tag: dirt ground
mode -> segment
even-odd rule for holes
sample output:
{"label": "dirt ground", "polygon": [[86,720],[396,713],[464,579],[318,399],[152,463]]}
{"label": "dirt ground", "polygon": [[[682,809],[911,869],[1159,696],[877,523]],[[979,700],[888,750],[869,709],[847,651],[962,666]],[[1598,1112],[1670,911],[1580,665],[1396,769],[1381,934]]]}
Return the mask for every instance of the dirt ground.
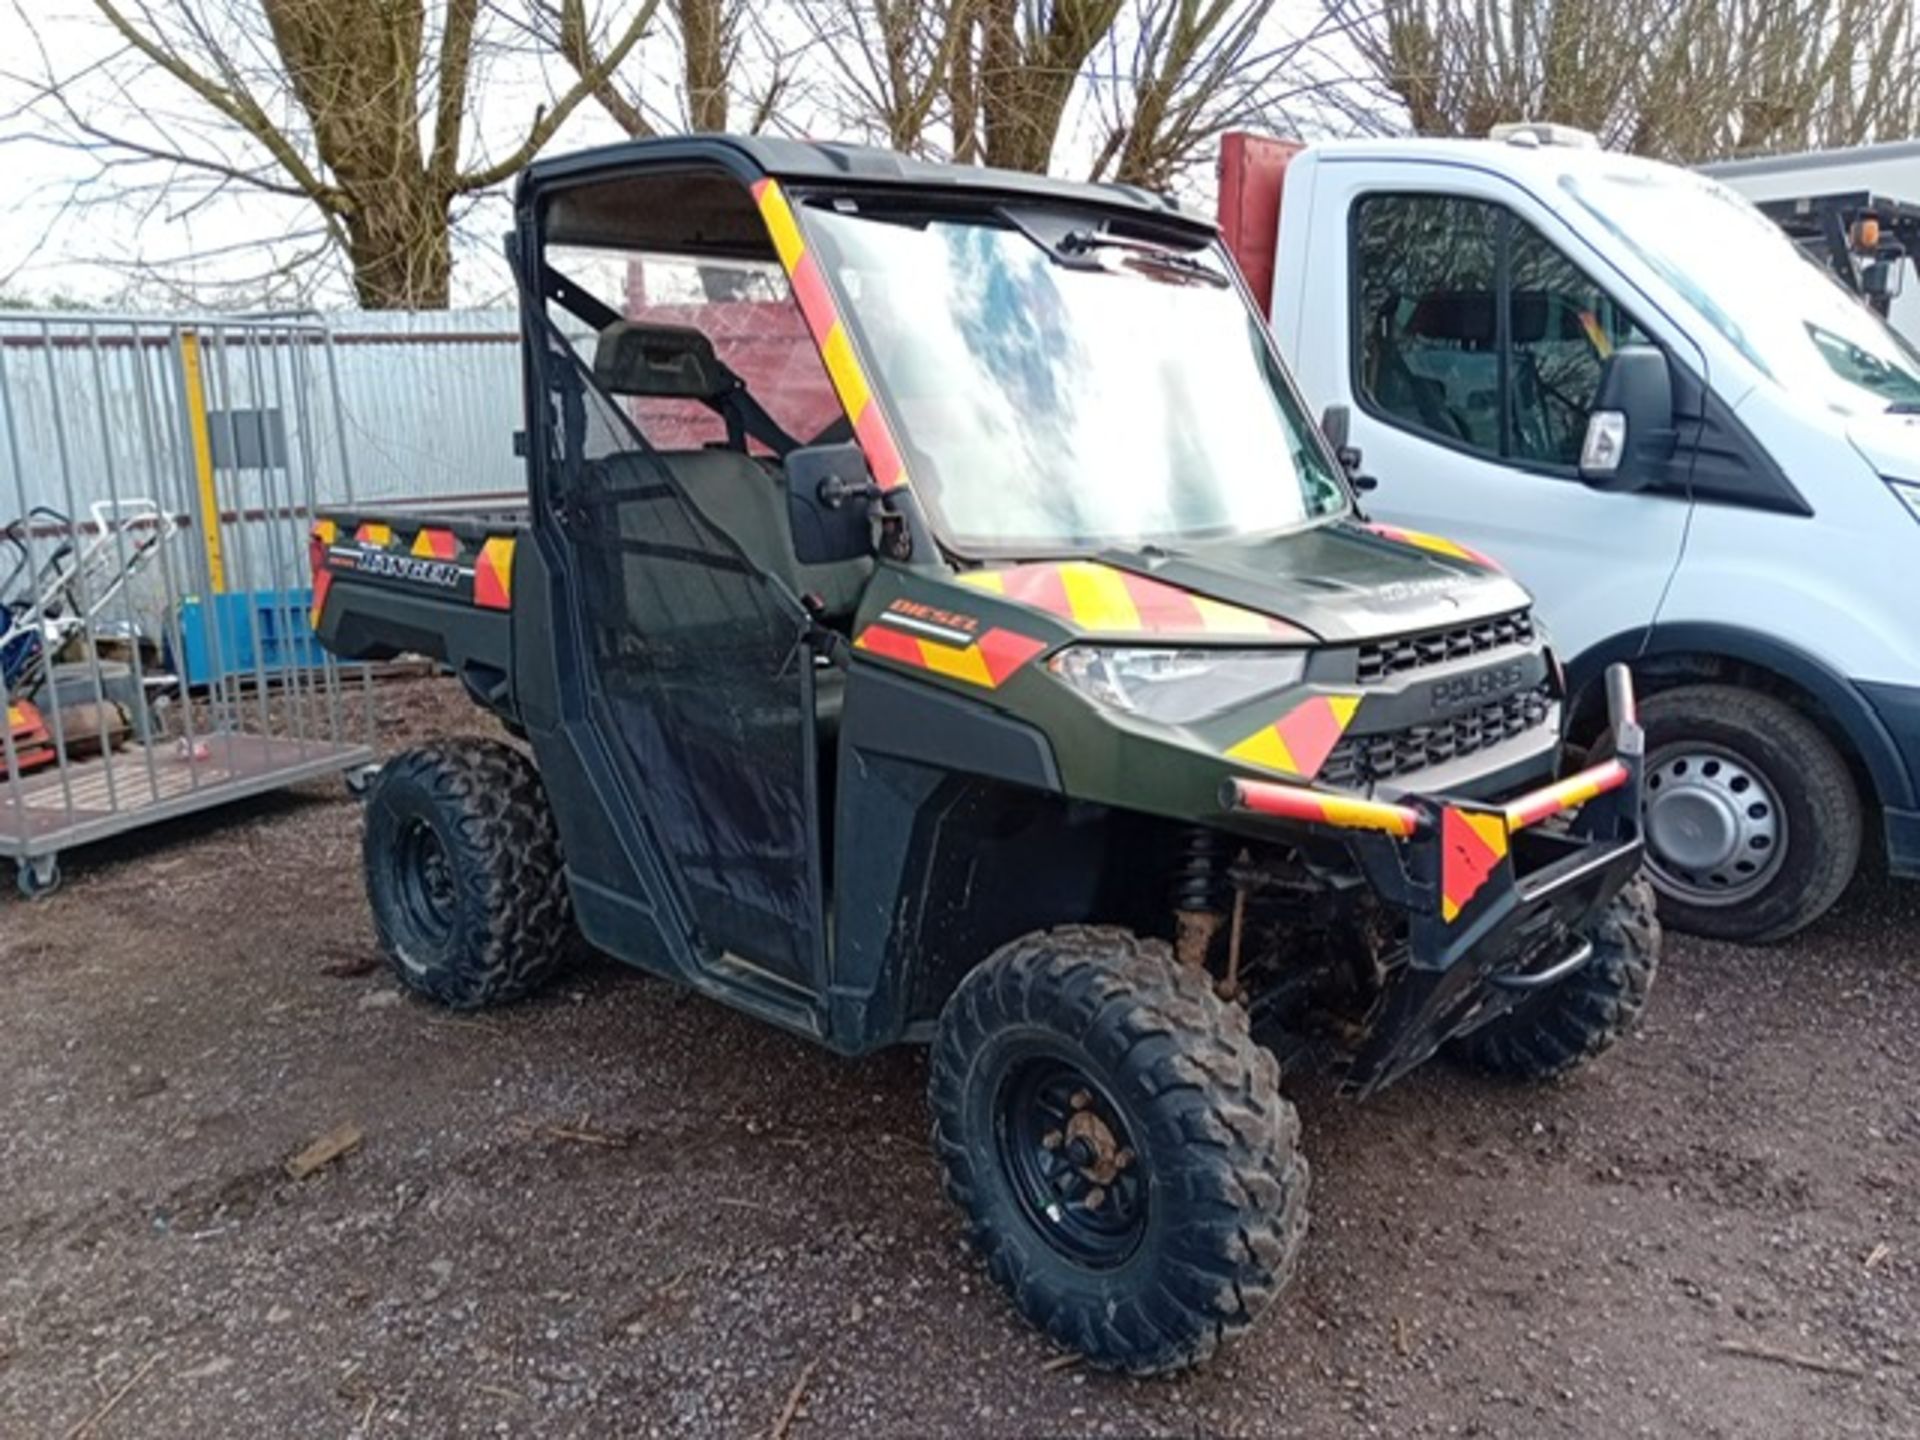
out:
{"label": "dirt ground", "polygon": [[[1064,1362],[1014,1315],[966,1255],[929,1158],[919,1053],[847,1062],[610,963],[589,964],[535,1003],[459,1020],[401,996],[377,962],[359,881],[357,806],[330,784],[69,857],[65,889],[37,905],[0,897],[0,1436],[763,1434],[846,1435],[1920,1436],[1920,887],[1865,881],[1814,934],[1775,950],[1673,942],[1644,1032],[1567,1086],[1523,1092],[1432,1069],[1359,1108],[1308,1081],[1294,1085],[1315,1170],[1314,1217],[1301,1277],[1252,1334],[1196,1374],[1154,1382],[1109,1379]],[[383,695],[384,740],[479,723],[457,698],[418,681]],[[301,1181],[285,1173],[288,1156],[343,1123],[364,1133],[359,1148]]]}

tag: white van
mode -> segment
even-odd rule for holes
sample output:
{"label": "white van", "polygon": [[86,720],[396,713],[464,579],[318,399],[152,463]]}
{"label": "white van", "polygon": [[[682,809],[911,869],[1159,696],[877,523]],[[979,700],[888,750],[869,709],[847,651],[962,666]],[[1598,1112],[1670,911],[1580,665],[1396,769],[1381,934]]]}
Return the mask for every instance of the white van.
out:
{"label": "white van", "polygon": [[[1915,270],[1916,249],[1920,249],[1920,141],[1909,140],[1700,165],[1699,170],[1740,193],[1793,233],[1813,261],[1838,269],[1910,344],[1920,335],[1920,275]],[[1873,217],[1875,243],[1867,246],[1858,225],[1861,217]]]}
{"label": "white van", "polygon": [[1750,941],[1789,936],[1827,911],[1853,876],[1869,832],[1895,874],[1920,876],[1920,357],[1736,194],[1698,173],[1603,151],[1549,127],[1521,127],[1504,139],[1355,141],[1301,146],[1233,136],[1222,155],[1221,224],[1311,403],[1346,409],[1347,440],[1378,484],[1366,499],[1375,517],[1489,552],[1534,592],[1570,676],[1575,738],[1597,737],[1605,719],[1599,679],[1611,660],[1633,662],[1649,741],[1647,824],[1650,865],[1668,923],[1696,933]]}

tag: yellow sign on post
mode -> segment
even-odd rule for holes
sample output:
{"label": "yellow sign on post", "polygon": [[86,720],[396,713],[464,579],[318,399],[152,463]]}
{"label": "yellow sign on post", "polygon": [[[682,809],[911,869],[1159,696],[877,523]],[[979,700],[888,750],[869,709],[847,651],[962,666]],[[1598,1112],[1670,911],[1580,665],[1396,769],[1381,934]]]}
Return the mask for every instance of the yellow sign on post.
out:
{"label": "yellow sign on post", "polygon": [[217,496],[199,339],[196,332],[188,330],[180,335],[180,349],[188,428],[196,475],[202,535],[212,591],[216,594],[225,594],[226,586],[221,529],[221,513]]}

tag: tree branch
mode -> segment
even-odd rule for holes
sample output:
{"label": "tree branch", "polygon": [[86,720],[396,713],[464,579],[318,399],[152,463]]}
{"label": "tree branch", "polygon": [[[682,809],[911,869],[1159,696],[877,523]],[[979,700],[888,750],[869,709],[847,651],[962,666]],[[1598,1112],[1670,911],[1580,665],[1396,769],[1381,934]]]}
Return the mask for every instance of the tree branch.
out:
{"label": "tree branch", "polygon": [[129,45],[155,65],[195,93],[262,145],[306,196],[324,209],[338,212],[346,198],[338,188],[323,181],[244,88],[221,86],[199,72],[173,51],[139,30],[111,0],[92,0],[96,8]]}
{"label": "tree branch", "polygon": [[617,41],[600,60],[576,81],[552,106],[540,112],[524,140],[512,153],[492,165],[456,175],[451,189],[456,193],[488,188],[520,171],[546,144],[578,106],[610,81],[611,77],[636,46],[657,9],[659,0],[645,0]]}
{"label": "tree branch", "polygon": [[445,190],[458,169],[460,139],[466,111],[466,100],[480,0],[448,0],[437,70],[434,129],[429,162],[429,175],[437,187]]}

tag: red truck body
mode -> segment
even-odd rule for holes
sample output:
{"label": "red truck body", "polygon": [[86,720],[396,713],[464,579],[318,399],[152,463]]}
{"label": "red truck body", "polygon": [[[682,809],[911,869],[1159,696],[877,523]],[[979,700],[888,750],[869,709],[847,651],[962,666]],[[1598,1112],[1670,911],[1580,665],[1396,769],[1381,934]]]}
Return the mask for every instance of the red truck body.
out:
{"label": "red truck body", "polygon": [[1217,216],[1224,241],[1243,272],[1261,310],[1270,314],[1275,269],[1279,218],[1285,172],[1293,157],[1305,147],[1301,143],[1243,132],[1231,132],[1223,137],[1218,164]]}

